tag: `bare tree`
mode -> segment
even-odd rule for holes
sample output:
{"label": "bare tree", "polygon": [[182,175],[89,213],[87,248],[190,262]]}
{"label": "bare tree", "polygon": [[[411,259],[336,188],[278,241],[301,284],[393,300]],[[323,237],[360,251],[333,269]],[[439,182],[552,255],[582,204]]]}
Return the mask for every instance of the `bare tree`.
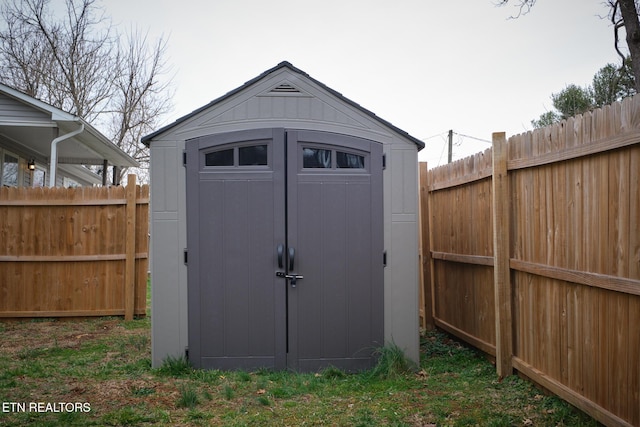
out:
{"label": "bare tree", "polygon": [[[158,76],[164,73],[168,68],[164,58],[167,46],[166,41],[161,37],[152,48],[147,41],[147,34],[141,35],[133,30],[125,39],[119,60],[119,72],[114,79],[114,91],[112,103],[112,112],[108,126],[110,134],[116,144],[142,164],[148,166],[149,156],[147,147],[140,143],[141,137],[157,128],[160,118],[171,109],[171,98],[170,82],[158,82]],[[137,171],[141,178],[147,178],[144,171]],[[120,170],[120,178],[124,177],[126,170]]]}
{"label": "bare tree", "polygon": [[51,0],[8,0],[0,9],[0,20],[4,21],[4,28],[0,28],[0,81],[68,112],[82,117],[111,138],[113,142],[143,165],[148,165],[148,151],[140,142],[140,136],[157,127],[159,118],[170,109],[170,76],[162,84],[159,78],[169,71],[165,59],[167,42],[163,38],[151,45],[147,37],[133,30],[125,36],[121,36],[94,0],[64,0],[65,10],[57,15],[52,11]]}
{"label": "bare tree", "polygon": [[[620,47],[619,29],[624,28],[626,35],[626,40],[631,60],[633,74],[635,79],[635,90],[640,93],[640,21],[638,17],[638,7],[637,0],[607,0],[603,3],[609,8],[609,18],[613,24],[614,34],[614,47],[621,58],[623,66],[626,58]],[[517,0],[516,5],[518,9],[518,13],[511,18],[517,18],[524,14],[528,13],[535,4],[537,0]],[[499,0],[496,5],[501,6],[508,4],[510,0]]]}

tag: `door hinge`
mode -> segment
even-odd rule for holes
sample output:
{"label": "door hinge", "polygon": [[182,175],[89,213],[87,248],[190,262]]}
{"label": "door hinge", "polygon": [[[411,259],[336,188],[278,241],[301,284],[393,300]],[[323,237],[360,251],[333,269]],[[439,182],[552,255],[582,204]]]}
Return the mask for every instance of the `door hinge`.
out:
{"label": "door hinge", "polygon": [[387,251],[383,251],[383,266],[386,267],[387,265]]}
{"label": "door hinge", "polygon": [[186,150],[183,150],[182,156],[183,160],[183,166],[186,166],[187,162],[187,155]]}
{"label": "door hinge", "polygon": [[386,154],[383,154],[382,157],[382,169],[385,170],[386,168]]}
{"label": "door hinge", "polygon": [[185,248],[183,252],[183,261],[185,265],[188,265],[188,249]]}

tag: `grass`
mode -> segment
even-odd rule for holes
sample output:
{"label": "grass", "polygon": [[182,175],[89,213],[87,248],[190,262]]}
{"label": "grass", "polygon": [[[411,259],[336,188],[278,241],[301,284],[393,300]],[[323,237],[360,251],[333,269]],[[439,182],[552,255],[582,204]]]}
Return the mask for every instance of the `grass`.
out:
{"label": "grass", "polygon": [[334,367],[317,373],[301,374],[263,370],[252,372],[229,372],[194,370],[184,358],[167,358],[162,368],[152,370],[150,360],[150,319],[146,318],[127,322],[115,317],[76,321],[57,321],[0,323],[0,402],[86,402],[90,404],[90,412],[0,412],[0,425],[79,426],[221,425],[228,426],[279,425],[396,426],[502,426],[525,425],[548,426],[597,426],[595,421],[557,398],[546,395],[528,382],[514,376],[499,381],[495,374],[495,367],[480,354],[443,333],[433,332],[422,336],[420,366],[412,366],[397,347],[392,345],[379,350],[379,364],[375,369],[358,374],[348,374]]}

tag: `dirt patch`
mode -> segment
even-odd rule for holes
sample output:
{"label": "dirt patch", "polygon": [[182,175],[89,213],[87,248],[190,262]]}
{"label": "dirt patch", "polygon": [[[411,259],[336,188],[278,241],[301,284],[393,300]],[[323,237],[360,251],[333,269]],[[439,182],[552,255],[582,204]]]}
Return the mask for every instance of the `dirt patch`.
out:
{"label": "dirt patch", "polygon": [[66,348],[77,348],[84,342],[93,340],[98,337],[107,335],[114,329],[125,330],[118,324],[118,320],[107,320],[98,322],[62,320],[48,320],[44,321],[34,320],[26,320],[22,321],[6,321],[0,323],[0,330],[2,330],[2,340],[0,344],[0,354],[14,355],[35,349]]}

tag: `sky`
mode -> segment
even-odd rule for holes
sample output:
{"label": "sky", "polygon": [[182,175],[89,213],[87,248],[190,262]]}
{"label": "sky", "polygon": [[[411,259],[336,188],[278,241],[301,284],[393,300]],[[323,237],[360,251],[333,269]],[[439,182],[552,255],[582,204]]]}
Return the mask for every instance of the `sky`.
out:
{"label": "sky", "polygon": [[234,89],[285,60],[360,105],[424,142],[427,146],[419,153],[419,160],[428,162],[430,168],[447,162],[447,132],[453,129],[453,160],[459,159],[489,148],[493,132],[505,132],[509,136],[531,130],[531,121],[552,108],[551,95],[571,84],[588,85],[597,71],[608,63],[618,63],[619,59],[613,47],[613,31],[602,0],[539,0],[528,14],[512,19],[519,11],[515,6],[495,7],[495,0],[253,0],[103,0],[104,11],[121,30],[132,28],[148,33],[150,41],[164,36],[168,41],[167,62],[171,66],[175,107],[162,124],[168,124]]}

